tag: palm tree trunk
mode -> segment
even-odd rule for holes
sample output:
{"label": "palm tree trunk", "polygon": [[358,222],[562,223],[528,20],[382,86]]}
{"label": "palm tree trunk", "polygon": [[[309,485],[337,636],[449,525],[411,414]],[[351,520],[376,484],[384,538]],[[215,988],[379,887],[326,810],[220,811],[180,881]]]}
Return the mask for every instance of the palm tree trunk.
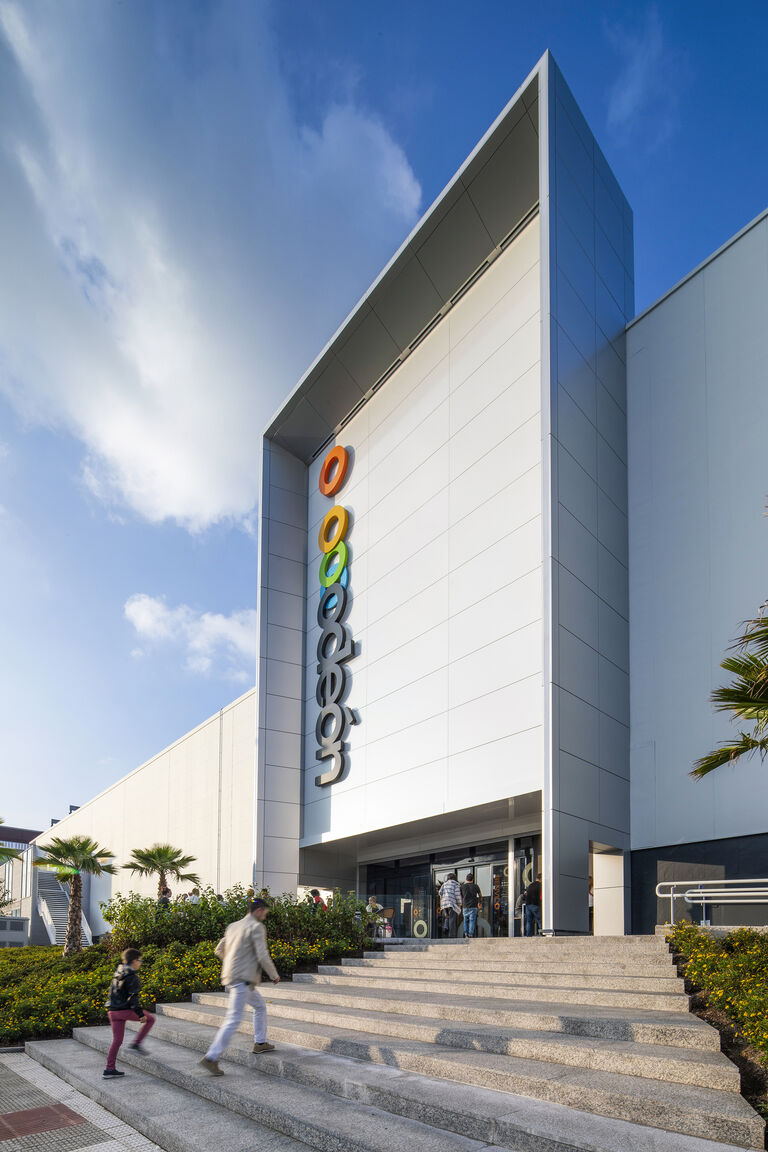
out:
{"label": "palm tree trunk", "polygon": [[65,957],[72,955],[82,950],[82,880],[79,873],[75,873],[70,879],[70,899],[64,950],[63,955]]}
{"label": "palm tree trunk", "polygon": [[158,897],[162,896],[167,885],[167,880],[165,871],[161,869],[159,872],[158,889]]}

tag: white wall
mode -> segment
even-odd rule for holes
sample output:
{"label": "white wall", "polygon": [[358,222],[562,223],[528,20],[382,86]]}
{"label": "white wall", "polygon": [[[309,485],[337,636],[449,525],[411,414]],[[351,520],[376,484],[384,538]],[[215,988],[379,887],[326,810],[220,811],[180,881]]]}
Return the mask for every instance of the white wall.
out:
{"label": "white wall", "polygon": [[715,714],[709,702],[710,691],[727,680],[718,666],[742,621],[756,614],[768,591],[768,524],[764,518],[768,481],[766,433],[768,426],[768,221],[765,217],[637,322],[628,332],[630,569],[632,845],[634,849],[765,832],[768,822],[768,791],[765,786],[765,765],[756,760],[722,768],[697,783],[687,776],[694,761],[736,732],[724,714]]}
{"label": "white wall", "polygon": [[[118,866],[126,862],[134,848],[146,848],[156,842],[167,842],[197,859],[191,870],[198,873],[202,882],[220,891],[238,882],[247,886],[252,882],[254,789],[255,693],[253,689],[41,835],[36,842],[44,847],[49,836],[88,835],[115,854]],[[114,876],[92,877],[90,903],[85,913],[95,934],[107,931],[97,906],[112,893],[134,890],[143,894],[157,894],[157,878],[138,878],[125,870]]]}
{"label": "white wall", "polygon": [[[317,490],[323,452],[310,469],[305,683],[303,844],[310,844],[462,808],[541,788],[543,767],[540,289],[539,224],[535,219],[342,432],[338,441],[353,450],[348,480],[332,502]],[[362,721],[351,729],[348,773],[343,781],[321,789],[315,785],[316,653],[320,521],[335,501],[351,511],[349,627],[362,652],[348,666],[353,680],[348,703]]]}

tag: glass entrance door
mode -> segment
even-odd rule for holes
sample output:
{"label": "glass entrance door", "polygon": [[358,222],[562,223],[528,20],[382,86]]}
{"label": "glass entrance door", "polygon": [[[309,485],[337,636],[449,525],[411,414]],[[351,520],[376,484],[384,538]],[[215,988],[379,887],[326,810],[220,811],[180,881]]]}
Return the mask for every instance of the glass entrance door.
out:
{"label": "glass entrance door", "polygon": [[[517,906],[517,900],[534,878],[535,859],[533,846],[529,844],[515,844],[513,878],[513,888],[512,897],[514,901],[513,908]],[[524,927],[521,916],[517,916],[514,920],[514,936],[520,936],[524,935]]]}
{"label": "glass entrance door", "polygon": [[[456,874],[460,884],[466,883],[466,875],[471,873],[481,893],[478,910],[477,937],[506,936],[509,931],[509,894],[508,861],[479,864],[460,862],[453,866],[434,867],[435,915],[436,935],[442,935],[444,920],[442,913],[438,913],[439,901],[438,892],[442,883],[451,874]],[[459,920],[458,937],[464,937],[463,916]]]}

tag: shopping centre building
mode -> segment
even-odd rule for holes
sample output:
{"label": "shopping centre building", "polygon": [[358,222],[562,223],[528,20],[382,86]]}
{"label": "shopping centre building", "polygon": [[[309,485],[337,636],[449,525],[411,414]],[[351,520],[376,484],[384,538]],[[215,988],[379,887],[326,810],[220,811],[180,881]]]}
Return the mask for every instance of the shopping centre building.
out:
{"label": "shopping centre building", "polygon": [[[708,702],[728,640],[764,600],[768,529],[761,517],[768,484],[762,431],[768,424],[768,219],[764,215],[640,317],[634,318],[633,213],[553,59],[547,53],[288,398],[263,436],[259,524],[259,661],[255,689],[56,826],[58,835],[86,832],[121,856],[159,839],[197,856],[196,870],[219,891],[238,880],[281,893],[307,884],[377,895],[400,935],[432,936],[438,929],[436,887],[448,871],[473,872],[482,891],[481,932],[498,935],[517,931],[512,911],[521,886],[542,871],[544,928],[564,934],[589,931],[589,878],[593,879],[595,932],[653,929],[657,878],[761,874],[749,854],[768,849],[768,797],[759,763],[728,767],[697,784],[687,776],[693,761],[729,733]],[[95,932],[102,930],[97,904],[111,889],[140,886],[125,875],[92,882],[89,911]]]}

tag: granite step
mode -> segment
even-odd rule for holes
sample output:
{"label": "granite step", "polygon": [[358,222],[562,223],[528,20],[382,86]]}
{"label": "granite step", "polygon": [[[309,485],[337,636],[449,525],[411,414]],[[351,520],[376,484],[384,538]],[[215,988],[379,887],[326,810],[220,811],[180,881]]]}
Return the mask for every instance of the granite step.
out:
{"label": "granite step", "polygon": [[438,971],[470,967],[476,971],[545,972],[550,971],[603,973],[610,974],[632,974],[651,977],[677,974],[677,968],[672,957],[669,953],[641,958],[621,960],[602,958],[594,959],[588,954],[572,958],[530,958],[488,954],[484,957],[461,952],[455,953],[444,950],[436,954],[422,953],[405,955],[365,951],[362,957],[342,957],[342,966],[355,966],[409,969],[414,966]]}
{"label": "granite step", "polygon": [[[433,995],[426,999],[411,993],[367,995],[363,990],[281,984],[264,990],[272,1016],[332,1023],[343,1018],[346,1027],[372,1031],[381,1030],[382,1034],[407,1037],[415,1019],[427,1016],[445,1032],[466,1030],[465,1024],[531,1030],[677,1047],[720,1050],[719,1035],[714,1029],[689,1013],[654,1013],[642,1010],[630,1011],[604,1007],[582,1010],[571,1004],[542,1004],[535,1002],[507,1002],[489,999],[485,1001],[454,996]],[[193,993],[193,1002],[223,1007],[227,1002],[225,993]]]}
{"label": "granite step", "polygon": [[[410,1037],[386,1036],[369,1020],[371,1030],[367,1032],[344,1027],[343,1019],[337,1024],[326,1024],[280,1017],[270,1017],[270,1036],[274,1041],[352,1057],[367,1062],[391,1064],[428,1075],[485,1085],[489,1068],[494,1076],[506,1067],[504,1060],[508,1056],[572,1067],[615,1072],[738,1093],[741,1081],[736,1066],[718,1051],[643,1044],[558,1033],[485,1027],[446,1030],[444,1022],[423,1017],[411,1018]],[[206,1025],[219,1028],[225,1008],[195,1003],[159,1005],[156,1030],[160,1036],[177,1027]],[[246,1034],[250,1025],[244,1023],[240,1030]]]}
{"label": "granite step", "polygon": [[[127,1095],[134,1077],[141,1077],[144,1092],[162,1098],[170,1088],[181,1092],[189,1103],[189,1119],[177,1104],[171,1123],[182,1123],[184,1130],[173,1143],[165,1135],[167,1152],[186,1152],[188,1132],[201,1120],[207,1124],[207,1145],[198,1143],[197,1147],[230,1151],[229,1129],[251,1134],[251,1143],[241,1142],[242,1152],[265,1149],[296,1152],[312,1148],[325,1152],[387,1152],[407,1148],[416,1152],[481,1152],[495,1145],[385,1111],[377,1107],[351,1099],[344,1099],[258,1071],[256,1059],[249,1065],[222,1060],[223,1077],[213,1077],[199,1066],[200,1052],[154,1039],[145,1057],[124,1048],[120,1057],[121,1070],[127,1071],[125,1078],[108,1086],[114,1089],[108,1109],[135,1126],[135,1121],[120,1110],[120,1091]],[[112,1036],[109,1027],[76,1029],[74,1041],[48,1041],[32,1046],[31,1056],[93,1098],[96,1084],[85,1085],[89,1079],[103,1085],[101,1073]],[[82,1052],[56,1052],[55,1045],[72,1044]],[[80,1084],[73,1083],[71,1062],[81,1069]],[[134,1108],[140,1113],[141,1103],[133,1093]],[[205,1105],[216,1110],[217,1125]]]}
{"label": "granite step", "polygon": [[[764,1124],[739,1094],[607,1072],[469,1052],[435,1052],[432,1065],[423,1065],[425,1074],[430,1076],[430,1093],[439,1095],[438,1066],[445,1070],[443,1089],[446,1101],[455,1100],[461,1085],[453,1082],[461,1075],[465,1093],[496,1089],[500,1099],[512,1094],[665,1131],[756,1148],[762,1146]],[[359,1100],[367,1085],[375,1085],[383,1070],[379,1066],[373,1073],[358,1061],[346,1058],[342,1070],[316,1057],[310,1072],[307,1068],[307,1049],[290,1046],[259,1060],[264,1073],[314,1086],[327,1093],[350,1092]],[[225,1015],[222,1010],[209,1026],[203,1026],[197,1035],[178,1020],[163,1033],[179,1045],[188,1044],[199,1054]],[[398,1082],[387,1081],[389,1096],[386,1106],[399,1114],[410,1114],[413,1096],[401,1100]],[[240,1029],[239,1050],[248,1058],[247,1048],[250,1021],[244,1021]],[[97,1043],[97,1029],[77,1030],[84,1042]],[[420,1107],[425,1094],[423,1081],[414,1098]],[[476,1075],[467,1083],[463,1072],[470,1067]],[[412,1072],[398,1062],[397,1067],[401,1074]],[[103,1029],[105,1050],[109,1034]],[[342,1059],[334,1050],[333,1059]]]}
{"label": "granite step", "polygon": [[633,957],[669,954],[669,947],[664,938],[655,936],[627,937],[593,937],[589,936],[541,937],[530,938],[491,937],[478,939],[467,938],[415,940],[407,944],[393,945],[383,941],[383,952],[388,953],[438,952],[447,949],[465,949],[480,953],[505,953],[528,956],[553,954],[558,955],[587,952],[592,955],[624,955]]}
{"label": "granite step", "polygon": [[[26,1053],[61,1079],[168,1152],[209,1152],[213,1149],[224,1148],[229,1152],[307,1152],[307,1145],[269,1129],[259,1127],[242,1115],[232,1113],[222,1106],[193,1095],[181,1088],[159,1080],[147,1072],[136,1068],[119,1080],[103,1080],[104,1055],[72,1039],[27,1042]],[[52,1133],[41,1138],[48,1142],[35,1145],[41,1149],[55,1146],[51,1141]]]}
{"label": "granite step", "polygon": [[423,967],[418,963],[409,967],[372,962],[361,974],[362,965],[320,965],[317,972],[322,975],[351,976],[367,978],[366,974],[379,979],[399,979],[406,973],[411,979],[432,980],[437,976],[453,982],[500,987],[507,985],[532,987],[573,985],[581,988],[669,994],[684,994],[684,981],[671,971],[657,976],[642,976],[623,974],[607,974],[600,972],[542,972],[537,969],[515,972],[477,970],[469,965],[434,968]]}
{"label": "granite step", "polygon": [[[659,1011],[685,1011],[689,1004],[680,981],[679,991],[657,992],[624,991],[611,988],[586,988],[579,985],[576,979],[568,977],[561,980],[548,980],[543,985],[520,983],[494,985],[492,995],[495,1000],[537,1000],[541,1002],[567,1002],[589,1005],[637,1008]],[[427,994],[440,993],[481,998],[487,997],[490,991],[481,984],[461,982],[448,977],[438,979],[431,975],[420,980],[410,975],[355,974],[353,969],[340,969],[340,975],[330,975],[307,973],[295,974],[293,983],[333,986],[331,987],[397,990]]]}

